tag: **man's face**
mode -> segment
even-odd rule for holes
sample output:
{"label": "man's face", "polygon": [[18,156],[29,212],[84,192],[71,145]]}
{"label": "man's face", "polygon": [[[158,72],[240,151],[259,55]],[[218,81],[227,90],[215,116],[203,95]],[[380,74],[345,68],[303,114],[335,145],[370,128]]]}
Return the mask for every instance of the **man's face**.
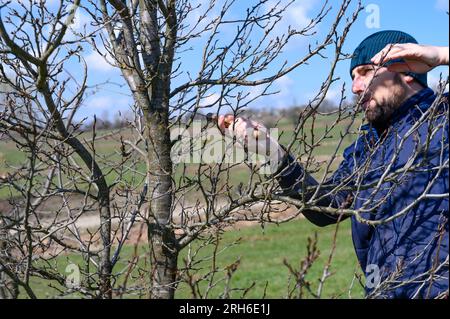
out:
{"label": "man's face", "polygon": [[385,67],[378,68],[375,75],[375,66],[367,64],[355,67],[352,72],[352,92],[358,95],[361,100],[361,106],[364,112],[367,121],[375,125],[385,125],[388,121],[395,109],[399,107],[404,101],[406,97],[406,85],[403,81],[402,76],[398,73],[388,71]]}

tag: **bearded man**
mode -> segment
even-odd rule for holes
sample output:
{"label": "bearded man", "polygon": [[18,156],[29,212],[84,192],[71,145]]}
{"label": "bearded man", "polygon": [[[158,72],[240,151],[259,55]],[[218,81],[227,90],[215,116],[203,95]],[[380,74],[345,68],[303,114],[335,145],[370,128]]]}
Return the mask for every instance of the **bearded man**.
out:
{"label": "bearded man", "polygon": [[[363,40],[355,50],[350,65],[353,93],[359,97],[359,105],[364,112],[367,123],[361,127],[362,133],[355,142],[344,151],[342,164],[320,188],[335,191],[321,191],[324,195],[318,204],[323,207],[338,209],[351,209],[359,214],[351,216],[353,242],[358,260],[366,276],[366,292],[368,297],[387,298],[435,298],[448,296],[449,278],[448,247],[449,189],[449,157],[448,92],[437,102],[435,92],[428,87],[427,72],[438,65],[449,65],[448,47],[440,47],[419,45],[413,37],[403,32],[390,30],[375,33]],[[294,157],[279,146],[278,151],[282,158],[275,176],[285,194],[308,201],[310,194],[301,193],[304,189],[318,184]],[[262,124],[241,117],[233,119],[234,125],[226,125],[230,115],[218,117],[218,125],[225,133],[235,136],[240,140],[247,141],[249,128],[256,128],[262,132]],[[325,226],[343,220],[341,215],[305,209],[302,212],[308,220],[319,226]]]}

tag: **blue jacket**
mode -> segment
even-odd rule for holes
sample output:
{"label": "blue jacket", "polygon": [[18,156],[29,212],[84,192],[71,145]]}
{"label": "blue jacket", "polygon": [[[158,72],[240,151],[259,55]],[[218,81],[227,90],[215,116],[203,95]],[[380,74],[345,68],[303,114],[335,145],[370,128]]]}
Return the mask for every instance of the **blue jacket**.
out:
{"label": "blue jacket", "polygon": [[[448,93],[445,97],[432,121],[426,121],[400,144],[402,139],[434,101],[436,97],[431,89],[426,88],[411,97],[393,114],[389,130],[380,139],[376,130],[367,125],[362,127],[365,132],[349,147],[344,151],[344,159],[337,170],[325,184],[330,185],[338,185],[344,181],[347,186],[355,185],[357,177],[362,179],[360,185],[369,185],[358,190],[339,191],[320,204],[335,207],[345,207],[356,210],[366,208],[366,212],[361,213],[361,217],[370,220],[382,220],[406,209],[406,213],[390,222],[374,226],[361,223],[352,215],[352,238],[358,260],[366,276],[366,293],[370,296],[375,288],[380,298],[433,298],[449,289],[449,265],[444,263],[449,254],[448,239],[449,199],[449,158]],[[292,196],[300,194],[303,172],[302,166],[289,155],[282,165],[278,179],[280,186]],[[338,216],[304,211],[305,216],[315,224],[322,226],[336,222]],[[395,172],[408,166],[415,171],[400,174],[375,187],[394,156],[398,156],[388,172]],[[442,194],[417,200],[425,191],[430,182],[428,194]],[[307,184],[318,184],[308,174],[305,179]],[[446,162],[444,169],[437,170]],[[433,270],[437,268],[433,276]]]}

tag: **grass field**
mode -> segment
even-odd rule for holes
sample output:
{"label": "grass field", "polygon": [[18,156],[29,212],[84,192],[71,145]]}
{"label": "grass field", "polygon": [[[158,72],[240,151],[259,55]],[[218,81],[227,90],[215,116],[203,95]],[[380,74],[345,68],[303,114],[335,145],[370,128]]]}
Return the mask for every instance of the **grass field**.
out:
{"label": "grass field", "polygon": [[[232,279],[230,286],[234,288],[246,288],[255,283],[254,288],[249,291],[245,298],[262,298],[266,289],[265,298],[287,298],[288,291],[289,270],[283,263],[284,258],[297,270],[300,266],[300,262],[306,255],[307,240],[317,232],[320,255],[305,278],[311,283],[312,290],[316,292],[323,269],[331,249],[335,226],[319,228],[304,220],[297,220],[281,225],[269,225],[265,227],[264,231],[258,226],[247,227],[237,230],[224,233],[220,249],[239,240],[239,244],[231,246],[218,255],[216,266],[220,270],[240,258],[240,264]],[[350,291],[355,272],[361,274],[351,242],[350,221],[343,221],[339,226],[335,253],[330,270],[333,275],[324,282],[322,298],[363,298],[363,291],[357,279]],[[48,286],[59,286],[54,282],[43,281],[34,278],[32,286],[39,298],[47,298],[55,296],[56,291]],[[81,257],[77,255],[60,256],[54,261],[60,271],[63,272],[68,263],[81,264]],[[223,292],[224,284],[220,279],[225,277],[224,272],[219,271],[215,276],[214,282],[219,281],[216,287],[211,291],[207,298],[219,298]],[[115,274],[127,265],[133,254],[133,246],[126,246],[121,259],[114,270]],[[177,290],[175,298],[192,298],[189,287],[182,282]],[[139,267],[145,268],[147,249],[145,245],[139,247]],[[206,267],[198,272],[205,274],[211,266],[211,262],[199,263],[198,268]],[[134,270],[128,282],[128,287],[132,287],[135,283],[138,272]],[[179,268],[183,267],[183,261],[187,253],[186,249],[181,252],[179,260]],[[205,256],[211,253],[212,247],[207,247],[199,254]],[[242,291],[236,291],[229,296],[237,299],[242,296]],[[200,287],[203,292],[207,285],[206,280]],[[137,295],[124,295],[124,298],[137,298]],[[123,281],[124,275],[117,280],[120,285]],[[305,293],[304,298],[312,298],[311,294]]]}
{"label": "grass field", "polygon": [[[312,151],[313,156],[321,156],[325,157],[335,152],[339,139],[339,135],[346,130],[346,126],[351,122],[347,119],[340,122],[322,139],[327,129],[332,125],[335,120],[335,116],[318,116],[318,118],[314,123],[313,131],[315,143],[321,138],[321,143]],[[120,137],[129,138],[131,134],[129,130],[125,130],[119,133],[114,133],[111,131],[97,131],[97,137],[98,139],[95,146],[98,158],[106,159],[112,162],[120,160]],[[6,140],[0,140],[0,174],[4,174],[12,171],[17,167],[26,162],[27,159],[25,151],[19,149],[12,141]],[[276,127],[280,135],[280,143],[287,146],[293,138],[293,124],[285,118],[278,122]],[[356,134],[348,134],[344,139],[342,145],[338,148],[337,155],[341,154],[345,147],[349,145],[356,138]],[[313,139],[311,131],[312,125],[312,120],[307,120],[304,129],[304,138],[310,143]],[[90,149],[90,145],[92,138],[90,131],[77,136]],[[106,178],[110,181],[117,177],[114,173],[110,173]],[[138,165],[138,171],[145,171],[145,165]],[[356,128],[360,121],[356,120],[352,127]],[[81,159],[76,160],[82,165]],[[304,152],[304,148],[300,147],[301,151]],[[294,145],[299,145],[297,141]],[[98,137],[105,136],[102,138]]]}
{"label": "grass field", "polygon": [[[322,271],[330,250],[335,227],[318,228],[305,220],[297,220],[281,225],[267,225],[263,232],[260,226],[247,227],[237,230],[231,230],[224,233],[222,245],[233,243],[240,238],[240,243],[227,249],[217,257],[217,268],[222,269],[240,258],[240,264],[231,281],[231,287],[244,289],[255,283],[254,288],[249,291],[245,298],[260,298],[264,296],[264,289],[266,298],[283,298],[287,296],[289,275],[288,268],[282,263],[285,258],[294,267],[298,269],[301,261],[306,255],[307,238],[318,232],[318,247],[321,253],[319,258],[309,272],[307,278],[311,285],[313,292],[317,290]],[[350,222],[345,220],[340,226],[335,254],[330,271],[334,274],[325,282],[322,297],[331,298],[363,298],[362,289],[356,280],[349,296],[349,291],[355,272],[360,273],[351,239]],[[0,140],[0,174],[11,172],[13,167],[18,167],[26,161],[26,155],[11,142]],[[312,154],[323,162],[335,151],[340,133],[344,131],[348,121],[344,121],[335,127],[327,136],[316,150]],[[118,161],[120,147],[118,135],[97,142],[97,154],[111,162]],[[33,278],[32,286],[39,297],[52,297],[56,295],[56,291],[48,285],[58,285]],[[81,255],[66,255],[57,258],[50,263],[62,273],[69,263],[82,264]],[[286,120],[278,122],[278,130],[284,132],[280,140],[285,146],[292,138],[292,125]],[[321,136],[334,120],[331,116],[318,119],[314,126],[314,136]],[[125,246],[119,262],[114,271],[119,271],[128,264],[133,252],[133,246]],[[224,282],[220,280],[226,273],[220,272],[215,275],[213,282],[219,280],[217,286],[210,291],[209,298],[218,298],[223,291]],[[238,168],[232,174],[231,183],[236,185],[248,179],[248,173]],[[186,284],[181,283],[176,294],[176,298],[191,298],[190,292]],[[146,270],[146,245],[139,246],[139,253],[142,257],[139,261],[139,266]],[[337,153],[342,154],[343,149],[354,140],[355,135],[348,135],[344,140]],[[11,196],[9,189],[0,187],[0,200]],[[198,264],[201,269],[199,273],[206,273],[212,262]],[[117,172],[110,172],[107,176],[107,182],[110,183],[117,178]],[[141,173],[145,173],[145,165],[142,161],[136,168]],[[213,247],[205,247],[200,255],[209,255]],[[237,299],[242,295],[242,291],[234,291],[230,296]],[[186,254],[186,248],[179,257],[180,267]],[[339,163],[339,157],[333,162],[332,169],[336,168]],[[84,133],[81,137],[89,141],[89,133]],[[175,181],[180,177],[181,172],[176,170]],[[309,128],[305,129],[306,138],[313,138],[308,135]],[[131,287],[138,276],[128,282]],[[207,284],[206,280],[201,286],[203,291]],[[129,295],[125,298],[136,298],[136,295]],[[99,136],[109,132],[98,132]],[[323,172],[321,168],[316,174]],[[305,297],[313,297],[306,293]],[[124,176],[126,180],[131,176]],[[123,280],[123,275],[119,280]]]}

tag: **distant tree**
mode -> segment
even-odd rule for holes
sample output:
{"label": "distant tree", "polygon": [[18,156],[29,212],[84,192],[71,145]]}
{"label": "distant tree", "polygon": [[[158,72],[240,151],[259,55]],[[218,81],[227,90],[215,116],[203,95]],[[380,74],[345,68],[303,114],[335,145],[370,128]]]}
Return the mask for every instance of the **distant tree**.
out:
{"label": "distant tree", "polygon": [[318,110],[320,112],[329,112],[335,110],[337,107],[336,103],[333,101],[329,99],[325,99]]}

